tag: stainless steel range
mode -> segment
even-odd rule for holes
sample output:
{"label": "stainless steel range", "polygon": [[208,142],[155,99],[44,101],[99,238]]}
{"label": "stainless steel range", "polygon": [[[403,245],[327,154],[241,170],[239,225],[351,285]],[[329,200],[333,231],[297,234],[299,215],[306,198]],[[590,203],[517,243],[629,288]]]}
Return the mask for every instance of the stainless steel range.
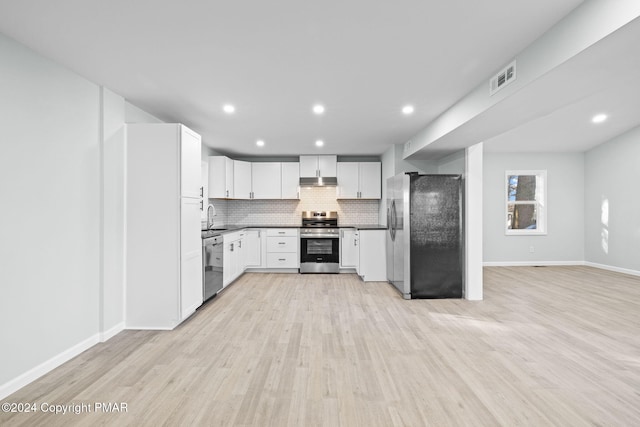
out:
{"label": "stainless steel range", "polygon": [[339,273],[339,246],[338,219],[337,211],[304,211],[302,214],[302,226],[300,234],[301,241],[300,248],[300,273]]}

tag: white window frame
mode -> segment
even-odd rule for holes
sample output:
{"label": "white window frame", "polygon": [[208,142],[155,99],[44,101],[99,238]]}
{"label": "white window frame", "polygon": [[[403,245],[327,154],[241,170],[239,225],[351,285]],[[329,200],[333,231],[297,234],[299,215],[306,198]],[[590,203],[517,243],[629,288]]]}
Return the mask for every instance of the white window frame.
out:
{"label": "white window frame", "polygon": [[[503,184],[504,192],[504,214],[503,218],[506,235],[547,235],[547,170],[506,170]],[[516,175],[536,175],[536,200],[532,201],[509,201],[509,177]],[[509,206],[512,204],[535,204],[536,208],[536,229],[509,229]]]}

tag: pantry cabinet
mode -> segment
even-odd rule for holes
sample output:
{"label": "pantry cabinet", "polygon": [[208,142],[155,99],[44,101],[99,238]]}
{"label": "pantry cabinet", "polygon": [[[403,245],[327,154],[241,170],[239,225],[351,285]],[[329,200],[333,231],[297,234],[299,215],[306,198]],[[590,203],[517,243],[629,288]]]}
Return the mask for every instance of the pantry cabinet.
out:
{"label": "pantry cabinet", "polygon": [[126,220],[127,224],[125,309],[126,327],[132,329],[172,329],[189,316],[202,304],[202,249],[200,235],[201,140],[198,134],[180,124],[128,124],[127,129],[127,141]]}

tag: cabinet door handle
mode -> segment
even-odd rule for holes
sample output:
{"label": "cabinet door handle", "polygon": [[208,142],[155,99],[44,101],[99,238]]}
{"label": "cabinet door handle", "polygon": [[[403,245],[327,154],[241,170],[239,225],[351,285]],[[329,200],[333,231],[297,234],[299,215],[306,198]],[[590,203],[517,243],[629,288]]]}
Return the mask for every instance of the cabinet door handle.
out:
{"label": "cabinet door handle", "polygon": [[230,245],[230,251],[233,252],[234,250],[234,245],[232,242]]}
{"label": "cabinet door handle", "polygon": [[226,190],[226,196],[228,199],[229,195],[229,190]]}
{"label": "cabinet door handle", "polygon": [[203,211],[203,202],[201,199],[200,204],[200,210]]}
{"label": "cabinet door handle", "polygon": [[238,247],[241,248],[242,248],[242,241],[241,239],[238,243]]}
{"label": "cabinet door handle", "polygon": [[203,197],[203,188],[201,185],[200,190],[200,197]]}
{"label": "cabinet door handle", "polygon": [[281,261],[285,261],[286,259],[279,258],[278,260]]}

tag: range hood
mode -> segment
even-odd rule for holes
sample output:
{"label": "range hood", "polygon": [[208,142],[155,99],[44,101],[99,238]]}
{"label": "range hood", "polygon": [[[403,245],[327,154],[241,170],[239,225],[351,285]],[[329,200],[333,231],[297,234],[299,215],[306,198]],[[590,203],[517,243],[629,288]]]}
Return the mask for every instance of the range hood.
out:
{"label": "range hood", "polygon": [[318,187],[333,186],[337,186],[337,177],[300,177],[300,187]]}

